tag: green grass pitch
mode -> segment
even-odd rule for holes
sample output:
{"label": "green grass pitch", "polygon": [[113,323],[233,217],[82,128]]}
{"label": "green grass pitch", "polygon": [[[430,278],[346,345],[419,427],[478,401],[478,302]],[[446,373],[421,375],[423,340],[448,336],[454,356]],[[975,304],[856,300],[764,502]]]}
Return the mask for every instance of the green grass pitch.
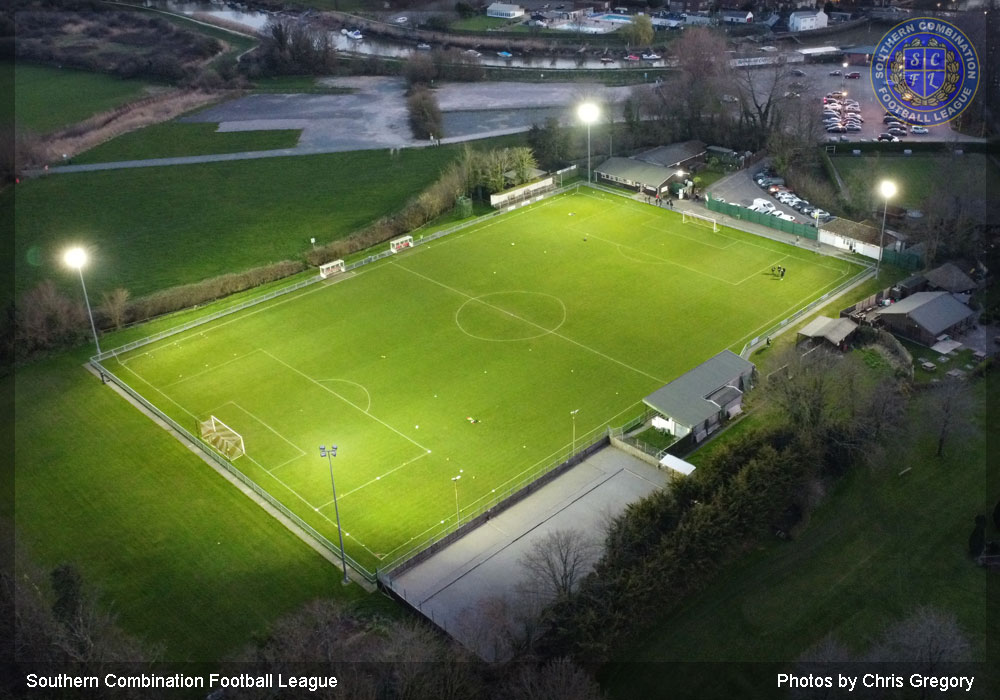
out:
{"label": "green grass pitch", "polygon": [[[642,397],[725,348],[739,350],[746,341],[861,270],[854,264],[732,230],[682,223],[681,215],[589,189],[520,209],[321,284],[137,350],[106,365],[193,433],[198,420],[213,414],[244,436],[247,451],[234,464],[331,540],[337,541],[330,478],[317,446],[338,444],[334,468],[348,552],[371,570],[456,524],[454,476],[461,474],[457,502],[464,518],[571,451],[574,409],[577,440],[640,414]],[[774,264],[789,270],[783,281],[770,274]]]}

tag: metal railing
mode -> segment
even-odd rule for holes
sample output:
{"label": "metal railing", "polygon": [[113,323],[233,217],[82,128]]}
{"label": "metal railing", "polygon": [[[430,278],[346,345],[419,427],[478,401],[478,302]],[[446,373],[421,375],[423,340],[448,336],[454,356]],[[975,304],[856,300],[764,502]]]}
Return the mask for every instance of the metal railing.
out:
{"label": "metal railing", "polygon": [[[337,558],[341,555],[339,546],[335,545],[253,480],[237,468],[232,463],[210,448],[203,442],[163,412],[120,378],[103,366],[97,358],[92,358],[91,363],[103,376],[111,381],[158,418],[163,421],[182,438],[198,449],[220,467],[224,469],[294,524]],[[371,583],[377,583],[377,572],[370,571],[345,553],[347,564],[366,580]]]}
{"label": "metal railing", "polygon": [[[462,522],[469,523],[490,510],[510,500],[517,494],[525,495],[540,478],[565,465],[570,465],[574,457],[588,453],[591,449],[607,440],[610,435],[620,435],[631,430],[647,418],[644,412],[617,429],[610,426],[596,428],[582,436],[577,437],[575,444],[559,452],[557,457],[524,475],[500,490],[496,490],[487,497],[484,497],[460,510]],[[405,551],[386,561],[381,562],[379,568],[379,577],[385,576],[434,544],[462,529],[456,518],[455,522],[447,521],[439,528]]]}
{"label": "metal railing", "polygon": [[825,293],[819,298],[800,308],[784,319],[768,328],[743,346],[739,356],[746,358],[753,349],[767,338],[789,325],[830,298],[835,296],[867,277],[873,274],[873,268],[868,267],[855,275],[832,290]]}

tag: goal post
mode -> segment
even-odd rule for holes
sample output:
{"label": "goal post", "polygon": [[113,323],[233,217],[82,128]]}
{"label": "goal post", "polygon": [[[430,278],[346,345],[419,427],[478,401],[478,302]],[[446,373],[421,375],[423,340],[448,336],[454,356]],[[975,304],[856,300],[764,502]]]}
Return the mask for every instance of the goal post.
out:
{"label": "goal post", "polygon": [[704,226],[709,228],[714,232],[718,232],[719,228],[716,219],[696,213],[686,212],[682,212],[682,222],[686,224],[692,224]]}
{"label": "goal post", "polygon": [[341,259],[322,264],[320,267],[320,274],[321,278],[325,279],[335,274],[341,273],[345,271],[345,261]]}
{"label": "goal post", "polygon": [[245,453],[245,444],[242,436],[213,415],[210,415],[208,419],[199,422],[200,433],[203,440],[232,461]]}
{"label": "goal post", "polygon": [[390,250],[392,253],[396,253],[407,248],[413,247],[413,236],[404,236],[390,241]]}

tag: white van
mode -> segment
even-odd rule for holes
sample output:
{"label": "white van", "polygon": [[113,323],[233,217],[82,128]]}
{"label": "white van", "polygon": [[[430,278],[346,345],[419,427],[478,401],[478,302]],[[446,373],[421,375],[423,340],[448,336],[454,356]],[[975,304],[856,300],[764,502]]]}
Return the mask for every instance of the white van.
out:
{"label": "white van", "polygon": [[775,210],[775,207],[773,203],[765,199],[757,198],[753,202],[748,208],[752,211],[763,213],[769,213]]}

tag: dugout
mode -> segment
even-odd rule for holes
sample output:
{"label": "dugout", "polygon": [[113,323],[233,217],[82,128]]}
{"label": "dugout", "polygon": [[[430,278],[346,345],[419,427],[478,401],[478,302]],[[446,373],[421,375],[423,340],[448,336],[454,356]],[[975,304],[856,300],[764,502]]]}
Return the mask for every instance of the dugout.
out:
{"label": "dugout", "polygon": [[742,412],[742,395],[752,387],[755,370],[754,364],[727,349],[642,399],[644,403],[662,416],[664,428],[680,439],[691,434],[695,442],[700,442],[722,425],[724,421]]}
{"label": "dugout", "polygon": [[858,324],[847,318],[841,318],[835,319],[823,316],[818,316],[798,332],[798,337],[807,341],[825,341],[841,350],[846,350],[848,342],[858,328]]}

